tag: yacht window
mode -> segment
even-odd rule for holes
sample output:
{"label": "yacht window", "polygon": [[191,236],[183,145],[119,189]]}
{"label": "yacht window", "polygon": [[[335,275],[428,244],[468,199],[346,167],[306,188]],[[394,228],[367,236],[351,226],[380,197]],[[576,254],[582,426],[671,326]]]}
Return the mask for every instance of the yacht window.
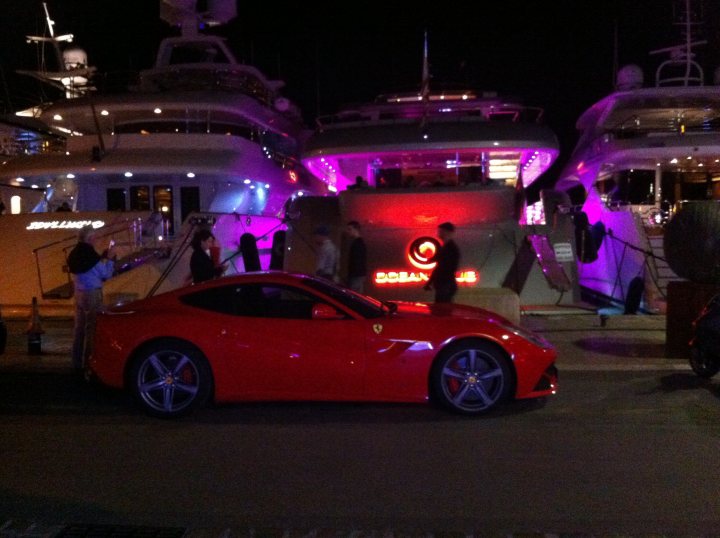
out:
{"label": "yacht window", "polygon": [[626,203],[635,205],[650,204],[654,203],[654,171],[646,170],[635,170],[633,171],[624,171],[616,175],[617,187],[612,193],[612,202]]}
{"label": "yacht window", "polygon": [[159,212],[162,216],[166,235],[174,235],[173,217],[174,213],[173,208],[173,190],[171,185],[155,185],[153,188],[153,205],[154,211]]}
{"label": "yacht window", "polygon": [[125,211],[126,207],[125,198],[125,189],[119,188],[108,188],[106,192],[107,210],[112,211]]}
{"label": "yacht window", "polygon": [[150,191],[148,186],[130,186],[130,209],[134,211],[145,211],[150,210]]}
{"label": "yacht window", "polygon": [[263,146],[266,146],[273,151],[286,156],[294,156],[297,150],[295,142],[291,137],[287,137],[272,131],[266,131],[262,133],[261,142]]}
{"label": "yacht window", "polygon": [[596,182],[596,189],[599,194],[609,194],[613,192],[617,188],[617,184],[614,179],[610,178],[608,179],[600,180]]}
{"label": "yacht window", "polygon": [[180,187],[181,220],[183,222],[185,221],[188,215],[192,212],[196,212],[200,211],[200,196],[199,187],[196,186]]}
{"label": "yacht window", "polygon": [[203,42],[187,43],[173,47],[170,60],[170,65],[200,63],[222,63],[224,64],[231,63],[230,60],[223,51],[209,43]]}

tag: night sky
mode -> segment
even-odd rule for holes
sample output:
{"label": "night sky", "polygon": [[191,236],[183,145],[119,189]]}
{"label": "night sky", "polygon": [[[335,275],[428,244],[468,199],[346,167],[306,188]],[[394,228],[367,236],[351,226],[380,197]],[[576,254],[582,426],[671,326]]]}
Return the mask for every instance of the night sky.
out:
{"label": "night sky", "polygon": [[[246,2],[238,0],[238,19],[214,32],[227,37],[238,58],[259,67],[268,77],[286,80],[285,94],[299,104],[310,126],[316,115],[333,113],[343,104],[372,100],[379,93],[420,88],[423,32],[428,31],[431,87],[466,87],[522,97],[527,103],[545,108],[545,120],[561,140],[561,159],[551,176],[568,156],[577,139],[574,124],[581,112],[612,89],[616,27],[618,64],[636,63],[644,68],[646,80],[652,79],[658,60],[647,52],[679,43],[681,30],[672,25],[674,0],[608,0],[601,2],[558,0],[551,1],[513,0],[462,2],[345,2],[327,10],[312,2]],[[152,66],[159,39],[177,32],[159,19],[158,3],[153,0],[47,0],[50,13],[56,24],[56,33],[75,33],[75,43],[87,51],[90,63],[101,73],[98,85],[112,87],[133,71]],[[35,47],[25,43],[24,34],[45,32],[45,18],[40,0],[4,0],[0,15],[1,109],[7,113],[55,96],[37,82],[14,75],[14,69],[34,69],[39,62]],[[720,62],[720,7],[716,1],[704,0],[704,35],[710,43],[697,50],[708,80]]]}

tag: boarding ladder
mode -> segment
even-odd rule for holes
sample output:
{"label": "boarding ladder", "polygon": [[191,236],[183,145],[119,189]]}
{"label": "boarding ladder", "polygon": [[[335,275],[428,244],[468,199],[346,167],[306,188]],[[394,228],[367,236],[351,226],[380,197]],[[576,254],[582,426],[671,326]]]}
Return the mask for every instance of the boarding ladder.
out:
{"label": "boarding ladder", "polygon": [[[143,234],[144,222],[140,217],[120,219],[99,229],[96,234],[99,240],[105,244],[113,239],[118,257],[115,268],[119,272],[125,272],[154,258],[166,255],[172,245],[166,241],[158,244],[154,235]],[[68,299],[73,297],[73,285],[67,262],[68,253],[77,244],[77,233],[40,246],[33,250],[39,287],[43,299]]]}

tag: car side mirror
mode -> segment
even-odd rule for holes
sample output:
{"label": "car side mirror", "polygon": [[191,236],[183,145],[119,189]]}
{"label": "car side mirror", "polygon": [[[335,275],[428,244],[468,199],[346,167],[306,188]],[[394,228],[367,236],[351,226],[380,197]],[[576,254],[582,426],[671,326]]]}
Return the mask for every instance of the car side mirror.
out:
{"label": "car side mirror", "polygon": [[330,320],[337,319],[342,319],[346,317],[332,306],[324,303],[317,303],[313,305],[312,314],[312,319]]}

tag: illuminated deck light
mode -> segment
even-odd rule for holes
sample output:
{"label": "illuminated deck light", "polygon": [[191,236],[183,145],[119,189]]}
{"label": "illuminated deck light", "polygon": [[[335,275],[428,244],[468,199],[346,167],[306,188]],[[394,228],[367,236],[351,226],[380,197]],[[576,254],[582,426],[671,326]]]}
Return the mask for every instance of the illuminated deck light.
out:
{"label": "illuminated deck light", "polygon": [[133,177],[133,173],[129,171],[127,171],[124,173],[124,177],[129,178]]}
{"label": "illuminated deck light", "polygon": [[251,180],[250,179],[246,179],[242,181],[244,182],[243,183],[247,185],[251,183]]}
{"label": "illuminated deck light", "polygon": [[109,115],[109,111],[104,109],[102,110],[101,110],[100,114],[103,116],[107,116]]}
{"label": "illuminated deck light", "polygon": [[160,114],[162,113],[162,109],[158,107],[159,108],[156,108],[152,111],[156,114]]}
{"label": "illuminated deck light", "polygon": [[56,114],[53,116],[53,120],[58,121],[62,121],[63,119],[63,118],[60,114]]}
{"label": "illuminated deck light", "polygon": [[196,176],[195,173],[191,172],[189,172],[185,175],[189,178],[194,178]]}

